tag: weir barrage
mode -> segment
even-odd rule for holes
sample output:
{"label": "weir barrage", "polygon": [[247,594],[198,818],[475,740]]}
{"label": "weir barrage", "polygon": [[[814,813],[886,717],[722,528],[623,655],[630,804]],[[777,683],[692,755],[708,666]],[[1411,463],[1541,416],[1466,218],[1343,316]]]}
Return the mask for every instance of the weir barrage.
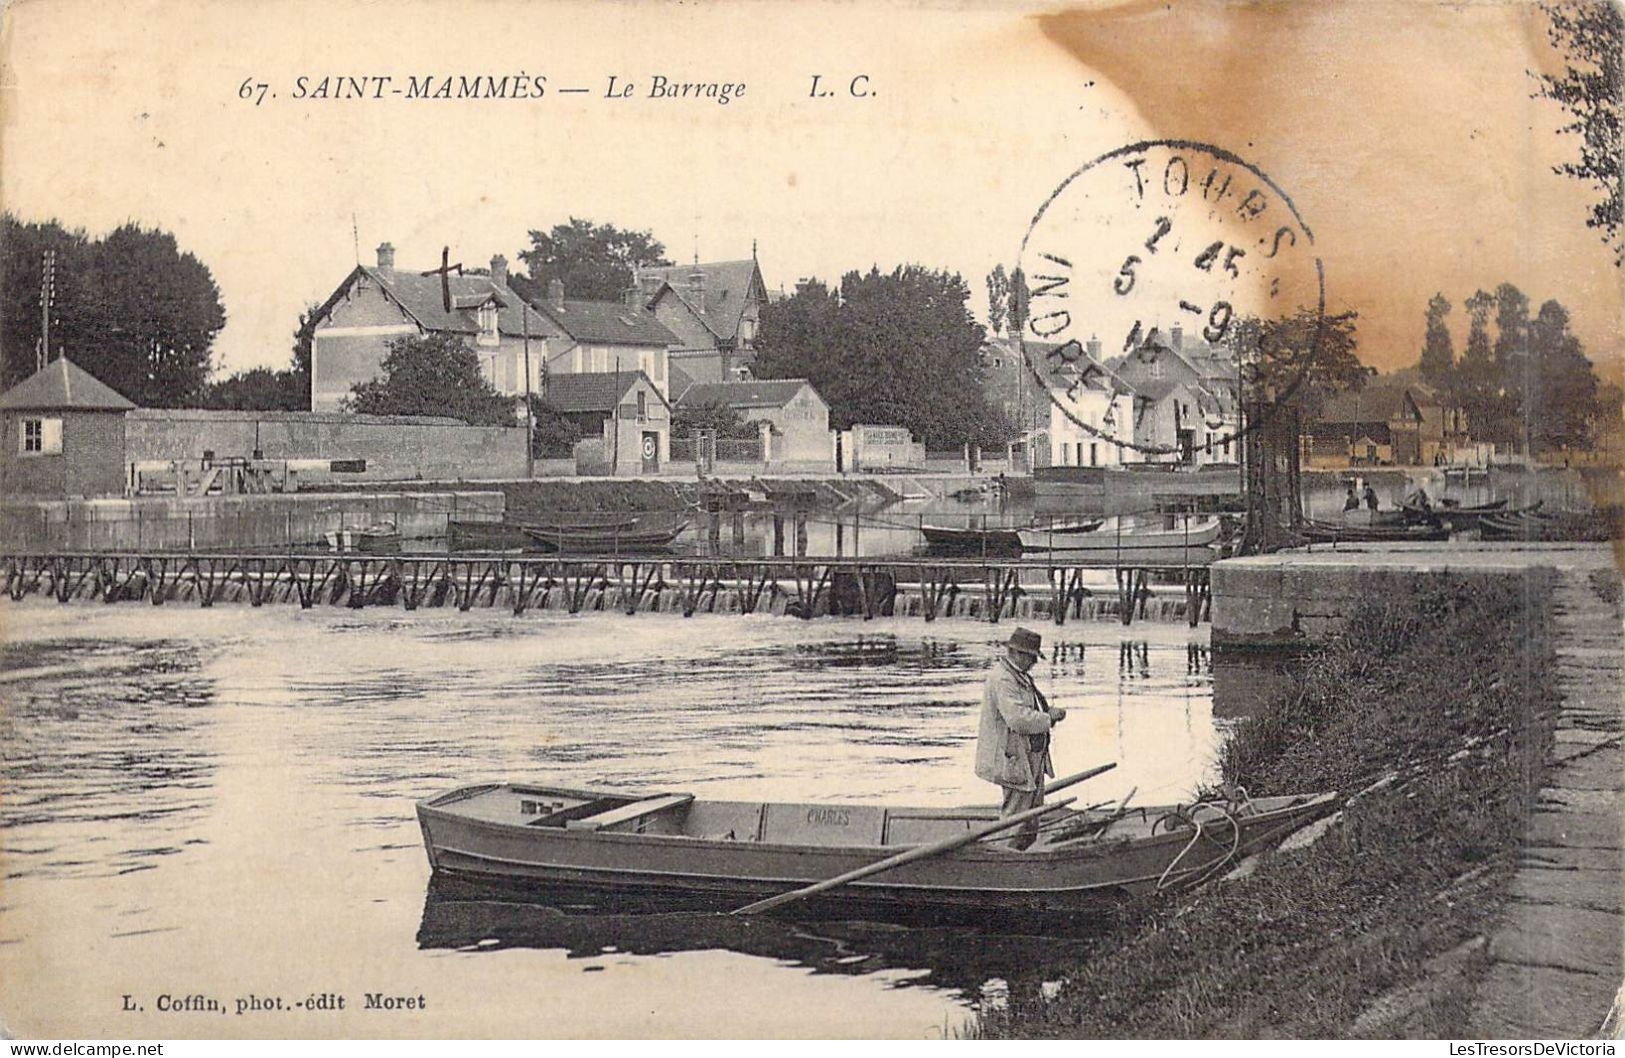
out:
{"label": "weir barrage", "polygon": [[1212,613],[1207,549],[1197,549],[1200,560],[1142,561],[933,558],[724,558],[476,554],[302,554],[163,552],[25,552],[0,555],[0,579],[11,600],[46,594],[60,601],[227,603],[345,606],[354,609],[374,606],[483,608],[552,609],[581,612],[761,613],[795,616],[893,616],[1037,619],[1099,618],[1185,620],[1193,627]]}

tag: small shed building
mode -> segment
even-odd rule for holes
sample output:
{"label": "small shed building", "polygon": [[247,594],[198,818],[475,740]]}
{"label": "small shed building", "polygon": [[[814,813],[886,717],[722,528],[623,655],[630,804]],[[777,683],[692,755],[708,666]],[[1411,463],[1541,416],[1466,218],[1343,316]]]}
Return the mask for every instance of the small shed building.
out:
{"label": "small shed building", "polygon": [[0,429],[5,437],[0,446],[0,496],[91,497],[119,496],[125,493],[125,415],[135,404],[63,356],[53,361],[0,396]]}

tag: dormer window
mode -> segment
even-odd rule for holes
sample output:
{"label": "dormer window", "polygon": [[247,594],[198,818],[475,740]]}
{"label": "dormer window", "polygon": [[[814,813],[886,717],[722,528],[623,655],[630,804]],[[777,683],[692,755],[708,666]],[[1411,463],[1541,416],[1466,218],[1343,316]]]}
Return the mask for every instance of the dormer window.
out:
{"label": "dormer window", "polygon": [[495,344],[499,341],[498,320],[498,311],[495,305],[487,302],[478,309],[478,324],[480,331],[479,339],[482,344]]}
{"label": "dormer window", "polygon": [[1158,379],[1162,378],[1164,374],[1164,365],[1160,359],[1153,359],[1149,366],[1149,374],[1151,378]]}
{"label": "dormer window", "polygon": [[749,318],[742,318],[739,325],[738,334],[739,340],[744,343],[748,343],[754,340],[756,329],[756,320]]}

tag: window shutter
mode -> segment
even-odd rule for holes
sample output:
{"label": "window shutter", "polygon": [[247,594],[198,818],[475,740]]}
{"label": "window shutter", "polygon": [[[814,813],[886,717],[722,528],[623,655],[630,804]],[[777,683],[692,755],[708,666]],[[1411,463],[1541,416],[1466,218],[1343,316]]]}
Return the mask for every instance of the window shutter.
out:
{"label": "window shutter", "polygon": [[62,450],[62,419],[48,418],[43,420],[42,427],[42,453],[47,454],[60,454]]}

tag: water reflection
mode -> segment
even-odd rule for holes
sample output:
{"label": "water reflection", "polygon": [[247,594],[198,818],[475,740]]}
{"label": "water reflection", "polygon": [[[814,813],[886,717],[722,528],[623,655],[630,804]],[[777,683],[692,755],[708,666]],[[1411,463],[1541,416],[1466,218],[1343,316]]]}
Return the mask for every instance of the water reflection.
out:
{"label": "water reflection", "polygon": [[482,953],[514,949],[561,949],[577,960],[612,952],[648,956],[718,949],[775,960],[822,974],[855,975],[901,970],[896,982],[977,993],[988,980],[1017,974],[1059,975],[1074,967],[1114,911],[1105,907],[1092,919],[1077,919],[1059,936],[1052,918],[1043,935],[923,922],[878,922],[839,918],[735,916],[699,903],[618,895],[611,901],[592,891],[554,888],[544,896],[436,876],[427,887],[417,939],[420,948]]}
{"label": "water reflection", "polygon": [[[758,924],[655,918],[456,894],[432,885],[411,803],[461,783],[493,777],[692,791],[697,797],[929,805],[990,803],[993,789],[973,775],[972,756],[984,671],[1000,652],[1010,627],[963,619],[804,622],[761,617],[477,612],[100,606],[0,602],[8,639],[0,658],[0,832],[6,875],[0,918],[0,970],[14,1027],[34,1035],[161,1035],[202,1029],[120,1014],[118,997],[135,983],[183,994],[207,977],[244,989],[426,989],[435,993],[438,1013],[416,1027],[426,1035],[631,1033],[616,999],[634,993],[649,1013],[635,1031],[659,1034],[916,1034],[952,1024],[1016,968],[1050,964],[1087,936],[1033,943],[1017,934],[827,922]],[[1210,675],[1189,660],[1207,632],[1176,625],[1074,622],[1044,629],[1047,656],[1034,675],[1069,716],[1054,745],[1062,775],[1114,760],[1119,767],[1087,784],[1090,802],[1137,790],[1140,803],[1176,800],[1211,779],[1219,736],[1212,720]],[[272,1036],[340,1031],[309,1021],[242,1019],[231,1031]],[[546,1023],[534,1022],[537,980],[547,980]],[[622,954],[594,961],[585,954],[609,946]]]}

